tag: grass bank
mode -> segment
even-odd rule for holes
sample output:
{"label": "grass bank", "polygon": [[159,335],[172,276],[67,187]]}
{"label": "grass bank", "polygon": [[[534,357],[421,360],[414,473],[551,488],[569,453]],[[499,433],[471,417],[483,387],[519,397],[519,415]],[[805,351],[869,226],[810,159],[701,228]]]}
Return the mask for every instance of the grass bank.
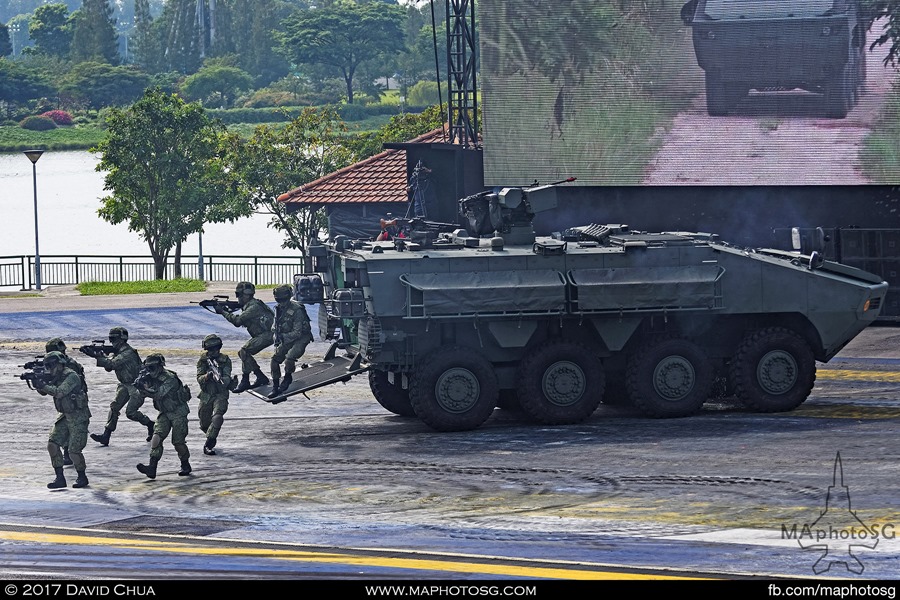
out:
{"label": "grass bank", "polygon": [[206,282],[201,280],[181,278],[182,279],[121,282],[84,282],[75,287],[83,295],[112,295],[166,293],[181,292],[201,292],[206,290],[207,286]]}
{"label": "grass bank", "polygon": [[870,132],[865,139],[859,156],[863,172],[870,179],[872,184],[885,185],[896,185],[900,176],[900,146],[898,142],[900,138],[900,84],[896,80],[887,94],[879,116]]}
{"label": "grass bank", "polygon": [[87,149],[98,144],[105,137],[105,130],[96,124],[81,124],[71,127],[61,127],[47,131],[35,131],[27,130],[15,125],[0,126],[0,152],[16,152],[38,147],[48,150],[74,150]]}

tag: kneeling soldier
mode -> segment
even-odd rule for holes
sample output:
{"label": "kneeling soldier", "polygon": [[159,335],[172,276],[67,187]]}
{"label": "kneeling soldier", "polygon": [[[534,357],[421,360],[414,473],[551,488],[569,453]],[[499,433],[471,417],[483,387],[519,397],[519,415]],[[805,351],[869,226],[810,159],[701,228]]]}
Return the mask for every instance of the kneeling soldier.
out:
{"label": "kneeling soldier", "polygon": [[204,351],[197,363],[197,381],[200,386],[198,415],[201,429],[206,433],[207,438],[202,451],[207,455],[216,455],[215,448],[218,435],[224,420],[224,415],[228,409],[229,387],[231,382],[232,364],[230,358],[226,355],[221,353],[222,341],[218,335],[210,334],[205,337],[202,344]]}
{"label": "kneeling soldier", "polygon": [[90,413],[87,396],[82,387],[82,381],[74,370],[65,367],[63,354],[53,350],[44,357],[44,365],[49,378],[48,383],[36,382],[36,389],[42,395],[49,395],[53,397],[55,407],[59,413],[49,436],[48,450],[56,476],[55,480],[46,485],[51,489],[64,488],[67,484],[63,472],[63,455],[60,448],[68,448],[78,476],[73,488],[82,488],[88,485],[85,460],[82,451],[86,444]]}
{"label": "kneeling soldier", "polygon": [[138,464],[136,469],[153,480],[156,476],[157,465],[163,453],[162,441],[172,432],[172,443],[181,461],[181,469],[178,474],[182,476],[188,476],[192,470],[189,460],[190,455],[186,442],[188,431],[187,416],[189,412],[188,403],[190,392],[173,371],[164,368],[165,362],[163,355],[155,353],[148,356],[143,363],[144,367],[135,381],[135,385],[142,396],[152,398],[154,406],[159,412],[154,428],[154,434],[151,440],[150,465]]}
{"label": "kneeling soldier", "polygon": [[[272,391],[268,397],[274,398],[286,392],[292,381],[292,375],[295,370],[297,361],[305,352],[307,346],[312,341],[311,324],[304,305],[292,299],[293,291],[290,285],[280,285],[273,290],[273,294],[276,301],[274,332],[275,351],[271,360],[271,369],[273,382]],[[282,381],[280,366],[284,362],[285,374]]]}

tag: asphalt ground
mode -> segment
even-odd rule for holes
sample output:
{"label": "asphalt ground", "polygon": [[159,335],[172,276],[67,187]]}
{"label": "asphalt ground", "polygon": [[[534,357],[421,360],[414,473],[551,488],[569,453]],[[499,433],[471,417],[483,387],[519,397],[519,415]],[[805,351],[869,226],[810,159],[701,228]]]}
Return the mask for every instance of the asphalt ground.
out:
{"label": "asphalt ground", "polygon": [[[163,351],[169,365],[190,385],[203,335],[218,332],[234,362],[247,333],[191,303],[216,293],[233,294],[233,283],[223,282],[204,293],[93,297],[76,297],[71,289],[49,289],[42,297],[0,298],[0,569],[5,576],[72,576],[71,566],[85,577],[196,577],[589,578],[684,576],[811,577],[819,553],[782,536],[781,526],[814,522],[844,485],[852,495],[854,514],[867,523],[900,524],[900,449],[895,436],[900,417],[900,328],[875,326],[866,330],[820,371],[811,399],[794,413],[755,415],[729,401],[711,402],[696,417],[668,420],[645,419],[626,408],[603,405],[591,419],[575,426],[543,427],[525,423],[511,411],[500,410],[478,431],[437,435],[417,420],[388,414],[372,398],[365,375],[274,406],[245,394],[232,396],[215,457],[204,456],[192,400],[188,442],[194,474],[178,478],[178,459],[167,441],[156,481],[138,474],[134,465],[147,460],[146,430],[122,416],[108,448],[89,442],[85,452],[91,484],[87,489],[46,490],[52,476],[45,439],[55,414],[51,406],[16,377],[23,362],[42,351],[46,340],[60,335],[87,370],[93,432],[101,431],[116,380],[73,348],[104,336],[110,326],[125,325],[138,352]],[[860,557],[867,578],[900,579],[900,542],[885,538],[876,545],[823,547],[834,554]],[[328,344],[318,341],[310,345],[304,361],[323,356]],[[825,577],[851,578],[859,576],[838,564]],[[835,454],[841,454],[845,485],[835,478]]]}

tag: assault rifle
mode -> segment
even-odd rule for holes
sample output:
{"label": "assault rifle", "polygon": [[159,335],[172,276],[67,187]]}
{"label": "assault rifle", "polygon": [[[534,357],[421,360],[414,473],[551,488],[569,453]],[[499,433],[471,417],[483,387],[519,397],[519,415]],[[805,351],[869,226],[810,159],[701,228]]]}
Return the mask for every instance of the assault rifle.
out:
{"label": "assault rifle", "polygon": [[151,377],[150,369],[146,366],[142,366],[133,384],[135,387],[142,388],[147,384],[148,384]]}
{"label": "assault rifle", "polygon": [[21,379],[25,381],[30,389],[36,390],[44,387],[49,383],[51,376],[46,370],[43,361],[43,357],[37,357],[34,361],[30,361],[21,366],[27,371],[17,376]]}
{"label": "assault rifle", "polygon": [[214,381],[220,384],[223,383],[219,366],[216,361],[211,358],[207,358],[208,365],[211,376]]}
{"label": "assault rifle", "polygon": [[102,340],[93,340],[90,345],[84,345],[79,347],[78,350],[82,353],[92,358],[98,358],[111,355],[115,353],[115,349],[112,345],[108,345]]}
{"label": "assault rifle", "polygon": [[229,301],[227,295],[214,295],[212,299],[202,300],[198,302],[194,301],[190,303],[198,304],[209,312],[213,312],[220,314],[223,312],[233,313],[241,309],[241,307],[238,301]]}

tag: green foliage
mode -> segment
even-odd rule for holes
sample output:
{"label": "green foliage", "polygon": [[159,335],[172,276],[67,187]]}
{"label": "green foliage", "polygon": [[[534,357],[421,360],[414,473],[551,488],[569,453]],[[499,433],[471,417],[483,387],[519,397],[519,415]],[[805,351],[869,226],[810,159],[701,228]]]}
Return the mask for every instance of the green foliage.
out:
{"label": "green foliage", "polygon": [[357,70],[363,62],[382,60],[384,56],[398,53],[405,48],[403,30],[404,15],[401,7],[375,3],[359,4],[343,3],[335,6],[330,10],[317,10],[299,11],[283,22],[284,31],[279,35],[280,51],[295,64],[323,65],[340,74],[346,84],[347,102],[353,104],[353,81]]}
{"label": "green foliage", "polygon": [[9,28],[2,22],[0,22],[0,58],[11,55],[13,50],[9,34]]}
{"label": "green foliage", "polygon": [[[439,87],[437,82],[429,81],[421,81],[410,87],[406,97],[408,102],[413,105],[434,105],[440,103],[439,92]],[[446,88],[441,92],[446,93]]]}
{"label": "green foliage", "polygon": [[250,89],[253,81],[249,74],[235,67],[225,66],[207,66],[185,79],[181,87],[182,92],[188,99],[199,100],[205,103],[215,103],[225,107],[231,107],[238,93]]}
{"label": "green foliage", "polygon": [[205,281],[194,279],[178,278],[170,280],[135,281],[127,282],[83,282],[75,287],[82,295],[112,295],[158,293],[197,292],[206,291],[207,285]]}
{"label": "green foliage", "polygon": [[64,3],[43,4],[35,10],[30,20],[29,29],[29,34],[34,43],[33,50],[38,53],[61,57],[67,56],[69,52],[72,33],[72,25],[69,17],[68,8]]}
{"label": "green foliage", "polygon": [[56,123],[51,118],[41,115],[28,116],[20,122],[20,128],[36,131],[45,131],[57,128]]}
{"label": "green foliage", "polygon": [[392,117],[389,123],[375,132],[359,134],[347,142],[357,161],[381,152],[385,143],[406,142],[443,126],[444,118],[439,106],[432,106],[417,114],[406,113]]}
{"label": "green foliage", "polygon": [[860,158],[865,174],[873,184],[890,184],[896,182],[897,174],[900,170],[900,82],[894,81],[891,91],[887,94],[878,119],[872,130],[865,139],[860,154]]}
{"label": "green foliage", "polygon": [[7,126],[0,126],[0,152],[12,152],[24,150],[38,146],[50,150],[88,149],[98,144],[104,137],[105,133],[100,127],[93,125],[78,125],[74,127],[63,127],[41,132],[37,132],[23,129],[16,124]]}
{"label": "green foliage", "polygon": [[248,212],[248,206],[226,201],[230,185],[219,152],[219,137],[224,133],[198,104],[187,104],[176,96],[152,89],[126,110],[112,109],[107,120],[108,137],[93,150],[102,156],[96,170],[106,172],[105,187],[111,194],[103,199],[98,215],[113,224],[127,223],[130,231],[137,232],[148,244],[156,266],[156,279],[163,279],[165,265],[171,249],[210,222],[232,221]]}
{"label": "green foliage", "polygon": [[49,83],[40,73],[5,58],[0,58],[0,102],[12,104],[20,104],[48,95],[53,91]]}
{"label": "green foliage", "polygon": [[63,78],[59,93],[70,102],[94,108],[125,105],[140,97],[150,82],[150,76],[132,67],[116,66],[99,62],[85,62],[77,65]]}
{"label": "green foliage", "polygon": [[334,110],[329,108],[320,109],[308,108],[284,127],[259,126],[247,141],[232,134],[226,141],[228,171],[234,175],[237,185],[232,191],[240,201],[247,202],[256,212],[267,212],[273,216],[269,225],[286,236],[282,246],[300,251],[305,257],[305,248],[325,227],[324,213],[318,208],[306,207],[288,214],[284,204],[277,202],[278,197],[285,192],[350,164],[353,154],[345,147],[346,127]]}
{"label": "green foliage", "polygon": [[95,61],[115,64],[119,63],[118,46],[118,38],[114,27],[115,21],[112,17],[112,9],[107,0],[83,0],[82,7],[73,15],[72,36],[70,55],[74,61]]}

